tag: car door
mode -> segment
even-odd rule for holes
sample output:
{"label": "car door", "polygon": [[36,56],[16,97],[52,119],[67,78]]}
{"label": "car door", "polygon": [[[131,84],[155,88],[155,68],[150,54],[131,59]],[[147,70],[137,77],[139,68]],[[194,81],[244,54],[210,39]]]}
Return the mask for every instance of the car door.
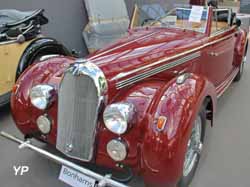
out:
{"label": "car door", "polygon": [[234,33],[233,29],[230,24],[231,24],[231,16],[230,10],[222,9],[215,9],[213,12],[213,18],[212,23],[211,34],[207,41],[208,45],[206,52],[206,64],[203,68],[203,70],[207,76],[214,84],[217,87],[224,82],[231,73],[233,69],[234,52],[235,42],[236,39]]}
{"label": "car door", "polygon": [[7,60],[8,50],[9,52],[8,47],[8,45],[2,44],[0,44],[0,96],[6,93],[8,89],[7,86],[10,80],[9,73],[8,58]]}
{"label": "car door", "polygon": [[20,44],[15,41],[11,41],[11,42],[0,43],[0,95],[6,94],[6,93],[10,92],[15,82],[16,78],[16,73],[18,64],[21,57],[26,48],[30,43],[30,41]]}

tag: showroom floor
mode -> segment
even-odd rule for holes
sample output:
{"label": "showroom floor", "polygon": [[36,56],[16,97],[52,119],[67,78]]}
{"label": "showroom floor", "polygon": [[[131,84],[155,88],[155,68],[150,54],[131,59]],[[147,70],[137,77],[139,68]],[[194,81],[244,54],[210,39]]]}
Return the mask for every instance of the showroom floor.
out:
{"label": "showroom floor", "polygon": [[[207,128],[207,135],[205,148],[203,154],[202,161],[194,180],[192,187],[250,187],[250,142],[249,138],[250,130],[250,124],[249,122],[250,112],[249,108],[250,104],[249,94],[250,96],[250,65],[246,63],[245,73],[241,82],[239,83],[234,83],[220,99],[218,103],[218,108],[214,128]],[[52,162],[28,150],[18,150],[16,144],[8,141],[3,138],[0,138],[0,187],[66,187],[69,186],[57,180],[60,171],[60,167]],[[0,109],[0,130],[6,131],[21,137],[21,135],[15,127],[10,115],[8,107]],[[13,166],[27,166],[31,169],[28,173],[22,176],[15,176]],[[143,185],[140,179],[135,179],[130,186],[137,187],[142,187]]]}

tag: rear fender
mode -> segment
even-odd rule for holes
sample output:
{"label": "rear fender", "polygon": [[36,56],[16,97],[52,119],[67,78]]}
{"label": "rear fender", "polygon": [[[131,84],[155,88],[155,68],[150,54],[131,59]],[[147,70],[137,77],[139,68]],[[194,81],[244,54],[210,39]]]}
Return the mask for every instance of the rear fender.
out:
{"label": "rear fender", "polygon": [[[161,93],[154,102],[149,112],[148,124],[146,124],[146,129],[142,146],[142,168],[144,168],[144,179],[149,186],[162,187],[172,187],[176,185],[182,174],[184,158],[189,137],[191,133],[192,125],[200,109],[207,97],[210,97],[213,107],[213,112],[215,112],[216,100],[216,94],[215,87],[206,78],[192,74],[190,75],[183,84],[176,84],[176,77],[171,81],[162,89]],[[160,116],[163,116],[167,118],[166,124],[163,130],[161,131],[157,129],[157,122]]]}
{"label": "rear fender", "polygon": [[237,38],[235,47],[235,51],[234,62],[235,66],[240,66],[241,63],[243,59],[242,59],[247,51],[246,52],[247,48],[248,41],[247,38],[247,34],[245,30],[241,29],[240,28],[237,34]]}

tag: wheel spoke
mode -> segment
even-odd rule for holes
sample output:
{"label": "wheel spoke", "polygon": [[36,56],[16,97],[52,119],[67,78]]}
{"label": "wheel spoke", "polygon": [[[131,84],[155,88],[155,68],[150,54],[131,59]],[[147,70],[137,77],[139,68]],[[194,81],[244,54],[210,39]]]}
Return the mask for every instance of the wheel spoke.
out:
{"label": "wheel spoke", "polygon": [[184,176],[188,176],[194,167],[197,160],[197,157],[201,154],[203,146],[203,144],[201,140],[202,134],[202,121],[200,116],[199,115],[195,121],[195,122],[194,126],[192,130],[191,136],[188,142],[186,155],[185,156],[184,168],[183,173]]}
{"label": "wheel spoke", "polygon": [[202,153],[203,145],[201,142],[195,147],[194,152],[197,153],[199,155]]}

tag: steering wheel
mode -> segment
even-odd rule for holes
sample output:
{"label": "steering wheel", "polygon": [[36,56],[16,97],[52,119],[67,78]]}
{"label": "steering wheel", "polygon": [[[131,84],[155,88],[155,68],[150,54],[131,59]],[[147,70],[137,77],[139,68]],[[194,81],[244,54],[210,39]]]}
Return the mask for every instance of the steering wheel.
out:
{"label": "steering wheel", "polygon": [[151,18],[146,18],[148,19],[144,19],[141,25],[142,26],[143,26],[150,21],[155,21],[155,19]]}

